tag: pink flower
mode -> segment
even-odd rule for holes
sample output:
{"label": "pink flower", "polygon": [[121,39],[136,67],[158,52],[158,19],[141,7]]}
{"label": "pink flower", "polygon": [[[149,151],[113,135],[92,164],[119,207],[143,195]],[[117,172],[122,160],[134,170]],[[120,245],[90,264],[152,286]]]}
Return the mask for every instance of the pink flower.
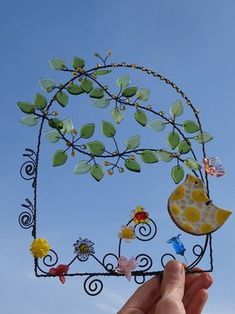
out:
{"label": "pink flower", "polygon": [[63,285],[65,282],[65,277],[64,275],[68,272],[69,268],[69,266],[67,265],[61,264],[56,267],[57,268],[52,268],[49,270],[49,274],[53,276],[59,276],[59,279]]}
{"label": "pink flower", "polygon": [[133,257],[129,260],[127,260],[127,258],[123,256],[120,256],[118,260],[118,264],[117,268],[116,268],[119,273],[125,274],[126,278],[130,281],[131,277],[131,272],[135,270],[137,266],[137,262],[135,258]]}

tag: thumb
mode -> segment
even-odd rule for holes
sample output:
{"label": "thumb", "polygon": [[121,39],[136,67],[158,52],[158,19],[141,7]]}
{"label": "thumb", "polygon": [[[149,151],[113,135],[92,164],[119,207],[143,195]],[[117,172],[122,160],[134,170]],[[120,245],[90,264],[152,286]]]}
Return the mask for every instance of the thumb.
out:
{"label": "thumb", "polygon": [[163,278],[161,288],[161,292],[162,298],[168,298],[173,299],[176,301],[182,301],[184,295],[185,279],[185,270],[183,264],[182,264],[175,260],[168,262],[166,266],[163,274]]}

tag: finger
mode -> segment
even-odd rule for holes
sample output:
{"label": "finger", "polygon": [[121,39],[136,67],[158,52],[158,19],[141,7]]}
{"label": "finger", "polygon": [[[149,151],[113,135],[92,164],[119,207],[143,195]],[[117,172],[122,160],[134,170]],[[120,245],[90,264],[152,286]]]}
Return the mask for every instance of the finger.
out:
{"label": "finger", "polygon": [[[159,275],[158,277],[155,276],[138,288],[123,307],[119,313],[120,314],[125,314],[134,313],[133,309],[145,312],[148,311],[160,296],[160,283],[161,279]],[[127,312],[131,310],[133,312]]]}
{"label": "finger", "polygon": [[185,307],[189,306],[188,305],[197,293],[199,291],[203,289],[207,289],[212,285],[213,281],[213,280],[210,274],[206,273],[202,273],[197,277],[196,277],[194,281],[192,281],[190,285],[185,289],[185,292],[183,300]]}
{"label": "finger", "polygon": [[175,299],[176,300],[182,300],[184,294],[185,276],[185,270],[182,264],[175,260],[168,262],[166,266],[163,274],[163,278],[161,288],[162,297],[170,297]]}
{"label": "finger", "polygon": [[199,290],[192,300],[191,300],[186,309],[187,314],[201,314],[206,302],[208,298],[208,292],[206,289],[202,289],[200,290]]}

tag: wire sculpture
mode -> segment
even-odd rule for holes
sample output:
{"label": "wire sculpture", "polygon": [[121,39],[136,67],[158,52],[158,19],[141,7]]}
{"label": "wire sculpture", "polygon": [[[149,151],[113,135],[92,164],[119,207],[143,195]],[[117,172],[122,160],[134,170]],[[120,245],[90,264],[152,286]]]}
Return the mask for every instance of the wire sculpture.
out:
{"label": "wire sculpture", "polygon": [[[44,134],[50,142],[64,141],[66,149],[56,151],[53,158],[53,166],[60,166],[67,162],[69,149],[73,157],[77,152],[89,159],[80,161],[75,167],[75,173],[83,174],[89,172],[96,181],[100,181],[104,175],[104,169],[96,160],[105,159],[103,165],[109,168],[107,172],[111,176],[115,171],[122,172],[126,169],[133,172],[140,172],[140,166],[135,157],[140,156],[145,163],[157,163],[159,158],[166,162],[176,159],[176,164],[172,169],[171,175],[176,184],[180,183],[185,176],[184,168],[188,169],[193,175],[186,176],[186,182],[196,177],[202,184],[201,188],[205,195],[196,196],[205,197],[209,207],[213,205],[220,220],[220,224],[215,229],[221,226],[231,212],[223,210],[219,212],[210,199],[208,175],[215,175],[219,176],[224,174],[221,164],[215,166],[206,155],[205,144],[211,140],[212,136],[207,132],[203,131],[199,117],[199,112],[186,95],[177,85],[159,73],[144,67],[124,62],[120,63],[107,63],[112,52],[108,51],[104,57],[94,54],[103,63],[89,69],[85,69],[85,62],[82,58],[74,57],[72,68],[68,68],[63,60],[57,59],[49,60],[53,69],[69,73],[73,76],[65,83],[58,85],[53,81],[46,79],[39,82],[46,93],[54,93],[48,102],[44,95],[37,93],[33,104],[26,102],[19,102],[18,106],[26,115],[20,120],[22,124],[29,126],[39,125],[36,149],[26,148],[23,155],[26,159],[20,170],[20,174],[23,179],[32,183],[33,194],[32,199],[26,198],[22,205],[23,209],[19,216],[19,223],[22,228],[32,230],[33,241],[30,249],[34,257],[34,269],[36,277],[58,277],[63,284],[66,277],[78,276],[85,277],[84,284],[84,289],[87,294],[93,296],[98,295],[103,289],[102,277],[111,277],[126,276],[129,280],[132,275],[137,284],[142,284],[148,276],[163,274],[161,269],[152,271],[153,261],[149,254],[142,253],[129,260],[122,256],[122,250],[123,240],[135,238],[140,241],[150,241],[156,236],[158,229],[156,224],[143,207],[139,206],[131,213],[132,217],[120,230],[117,252],[106,253],[100,260],[96,255],[93,242],[88,239],[79,238],[74,245],[75,256],[66,264],[58,265],[59,257],[46,240],[37,236],[38,227],[37,222],[38,177],[41,142],[44,127],[46,123],[52,128]],[[113,140],[115,152],[106,151],[105,144],[97,140],[86,144],[79,144],[80,139],[90,139],[94,133],[95,125],[90,123],[83,126],[80,131],[74,129],[71,119],[62,120],[58,119],[58,112],[52,110],[53,103],[58,103],[63,109],[68,103],[68,94],[75,95],[86,94],[93,99],[97,107],[104,108],[114,102],[112,116],[116,124],[120,124],[123,118],[125,109],[131,107],[135,109],[134,119],[142,126],[148,126],[156,131],[161,131],[168,125],[172,127],[172,131],[168,135],[168,143],[170,150],[155,148],[139,148],[140,142],[140,136],[133,136],[126,141],[126,148],[122,151],[115,137],[116,129],[114,125],[107,121],[102,121],[102,129],[103,135]],[[151,105],[145,106],[144,102],[148,100],[150,91],[146,89],[129,86],[129,77],[125,75],[118,78],[117,83],[120,91],[116,94],[112,93],[107,86],[101,83],[98,78],[109,74],[112,70],[118,68],[129,68],[146,74],[158,79],[168,85],[180,95],[181,99],[171,105],[170,111],[171,117],[167,116],[164,112],[155,110]],[[194,245],[192,249],[194,260],[186,266],[186,272],[194,271],[208,251],[209,257],[209,268],[203,271],[211,272],[213,268],[212,239],[212,230],[208,224],[199,232],[204,238],[204,243]],[[185,229],[175,217],[184,205],[179,209],[177,203],[179,192],[179,188],[185,189],[185,182],[178,187],[169,200],[168,204],[171,217],[182,230],[194,234],[189,227]],[[69,272],[70,266],[76,262],[85,262],[89,259],[93,259],[102,268],[104,272]],[[195,116],[195,121],[187,120],[182,124],[176,120],[183,112],[183,100]],[[192,141],[199,143],[202,151],[203,169],[193,147]],[[160,259],[162,269],[169,259],[177,259],[173,253],[164,253]],[[195,207],[194,212],[190,212],[191,225],[194,226],[195,212]],[[154,115],[158,118],[148,122],[147,113]],[[185,249],[181,246],[181,253],[177,252],[183,256]],[[191,154],[190,158],[184,158],[187,154]],[[124,169],[120,162],[124,162]]]}

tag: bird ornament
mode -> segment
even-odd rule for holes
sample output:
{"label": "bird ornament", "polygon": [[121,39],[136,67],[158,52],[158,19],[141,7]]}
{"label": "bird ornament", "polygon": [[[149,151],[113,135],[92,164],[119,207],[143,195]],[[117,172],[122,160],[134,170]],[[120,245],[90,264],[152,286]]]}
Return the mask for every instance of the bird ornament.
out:
{"label": "bird ornament", "polygon": [[221,227],[228,218],[232,212],[218,207],[208,198],[205,187],[203,181],[199,178],[188,173],[184,182],[177,187],[170,196],[168,202],[168,211],[173,222],[182,230],[190,234],[195,235],[203,235],[211,233],[215,231]]}

